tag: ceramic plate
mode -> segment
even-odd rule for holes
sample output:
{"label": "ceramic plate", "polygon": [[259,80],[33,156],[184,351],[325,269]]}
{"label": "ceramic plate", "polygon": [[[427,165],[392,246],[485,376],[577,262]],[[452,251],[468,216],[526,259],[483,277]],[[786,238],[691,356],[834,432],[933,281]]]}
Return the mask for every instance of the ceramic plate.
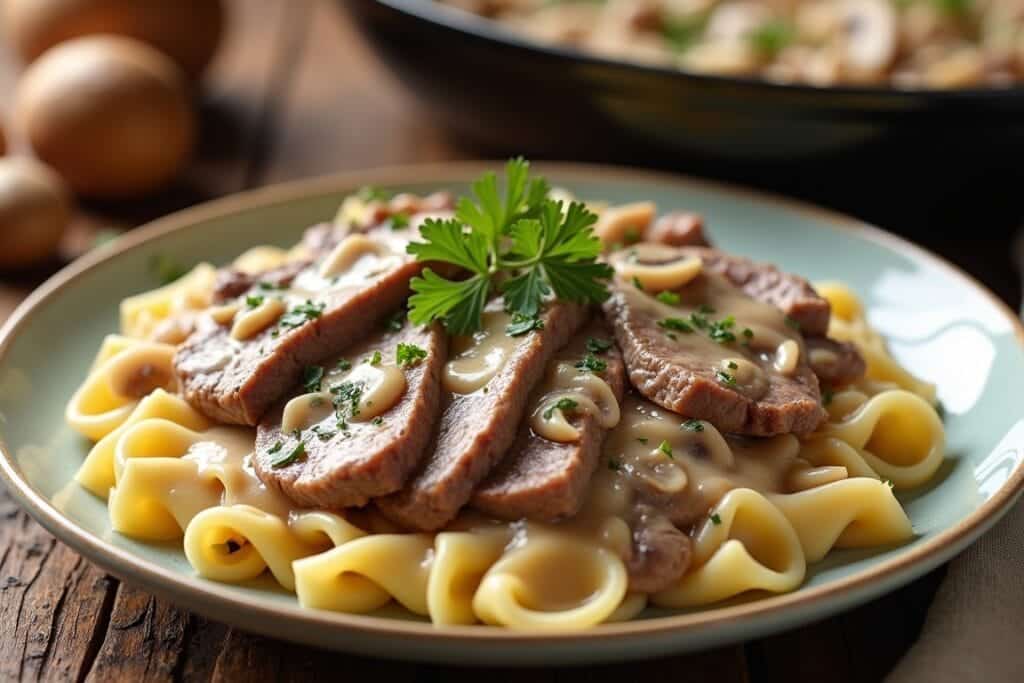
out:
{"label": "ceramic plate", "polygon": [[690,208],[706,215],[714,239],[723,247],[816,279],[839,279],[851,284],[865,300],[871,322],[889,336],[895,356],[915,373],[937,384],[947,415],[949,459],[930,485],[900,496],[914,525],[915,540],[899,547],[868,552],[838,551],[810,568],[805,586],[790,594],[733,602],[696,612],[646,611],[639,620],[572,633],[534,634],[484,627],[437,628],[394,611],[358,616],[300,609],[292,596],[263,583],[241,586],[219,584],[196,577],[178,547],[138,543],[111,531],[105,504],[70,482],[89,445],[63,424],[64,404],[85,375],[102,337],[117,328],[119,299],[156,286],[148,264],[158,253],[186,263],[202,260],[224,263],[253,243],[291,244],[306,226],[331,217],[342,197],[365,183],[421,193],[446,186],[461,189],[486,166],[479,164],[454,164],[352,174],[256,191],[214,202],[162,219],[86,256],[52,278],[19,308],[0,334],[0,425],[3,440],[0,470],[13,495],[53,534],[105,569],[198,613],[269,635],[363,654],[467,663],[594,662],[693,650],[760,636],[833,614],[907,583],[963,550],[1007,510],[1024,486],[1024,427],[1015,384],[1024,374],[1024,331],[1011,311],[969,277],[921,249],[854,220],[795,203],[688,179],[622,170],[552,165],[539,170],[580,196],[620,202],[651,198],[661,210]]}

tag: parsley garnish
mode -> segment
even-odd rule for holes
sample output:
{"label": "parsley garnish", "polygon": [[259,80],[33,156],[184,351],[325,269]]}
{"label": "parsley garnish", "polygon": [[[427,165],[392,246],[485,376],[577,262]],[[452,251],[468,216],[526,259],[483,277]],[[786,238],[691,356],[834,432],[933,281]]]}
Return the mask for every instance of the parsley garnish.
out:
{"label": "parsley garnish", "polygon": [[189,272],[189,269],[178,262],[174,258],[164,254],[154,254],[149,261],[149,269],[154,274],[161,284],[166,285],[176,281]]}
{"label": "parsley garnish", "polygon": [[823,405],[827,406],[831,404],[833,400],[834,396],[834,391],[828,388],[825,388],[822,393],[822,401]]}
{"label": "parsley garnish", "polygon": [[396,350],[396,361],[398,365],[408,367],[414,366],[427,357],[427,351],[415,344],[407,343],[398,343]]}
{"label": "parsley garnish", "polygon": [[265,297],[261,295],[247,295],[245,301],[247,308],[256,308],[263,304]]}
{"label": "parsley garnish", "polygon": [[598,358],[592,353],[588,353],[583,359],[575,363],[575,367],[578,369],[583,369],[592,372],[597,373],[605,371],[607,367],[607,363],[603,360]]}
{"label": "parsley garnish", "polygon": [[383,356],[379,350],[375,350],[371,356],[367,357],[364,361],[372,366],[378,366],[382,361]]}
{"label": "parsley garnish", "polygon": [[347,371],[351,369],[352,365],[350,361],[346,359],[340,359],[337,363],[337,368],[342,371]]}
{"label": "parsley garnish", "polygon": [[562,398],[548,407],[542,414],[543,417],[546,421],[551,419],[555,410],[566,411],[570,411],[576,408],[578,404],[576,401],[569,398]]}
{"label": "parsley garnish", "polygon": [[656,296],[657,300],[668,305],[677,305],[680,301],[680,297],[677,293],[669,291],[662,291]]}
{"label": "parsley garnish", "polygon": [[743,336],[748,340],[753,338],[754,337],[754,333],[752,329],[748,328],[744,328],[742,332]]}
{"label": "parsley garnish", "polygon": [[305,447],[303,442],[299,441],[291,450],[276,457],[271,462],[271,467],[275,469],[283,467],[293,463],[302,457],[305,453]]}
{"label": "parsley garnish", "polygon": [[612,346],[612,342],[608,340],[590,337],[586,343],[586,349],[589,353],[598,354],[607,352]]}
{"label": "parsley garnish", "polygon": [[257,282],[257,287],[261,290],[267,291],[280,290],[284,289],[283,285],[271,282],[263,281]]}
{"label": "parsley garnish", "polygon": [[632,283],[635,288],[641,291],[644,291],[644,286],[641,280],[636,276],[632,276]]}
{"label": "parsley garnish", "polygon": [[722,521],[718,513],[713,513],[710,515],[710,519],[714,525],[719,525],[723,522]]}
{"label": "parsley garnish", "polygon": [[717,380],[722,384],[727,387],[731,388],[736,386],[736,380],[734,376],[729,373],[725,372],[721,370],[716,370],[715,375]]}
{"label": "parsley garnish", "polygon": [[383,420],[384,421],[382,416],[375,416],[371,422],[371,424],[375,426],[379,426],[383,424]]}
{"label": "parsley garnish", "polygon": [[679,318],[670,317],[657,322],[658,326],[666,330],[672,330],[687,333],[691,333],[694,331],[692,326],[684,320]]}
{"label": "parsley garnish", "polygon": [[680,429],[688,431],[697,432],[704,432],[704,426],[702,421],[694,419],[689,419],[684,422],[680,425]]}
{"label": "parsley garnish", "polygon": [[512,321],[505,329],[506,334],[513,337],[521,336],[535,330],[540,330],[544,329],[544,321],[538,316],[528,316],[518,313],[514,313],[512,317]]}
{"label": "parsley garnish", "polygon": [[392,193],[381,188],[373,186],[363,186],[357,193],[358,198],[366,202],[376,201],[381,202],[389,200],[392,196]]}
{"label": "parsley garnish", "polygon": [[311,430],[321,441],[327,441],[334,437],[337,432],[329,430],[322,429],[320,425],[314,425]]}
{"label": "parsley garnish", "polygon": [[641,443],[642,444],[647,444],[649,440],[647,437],[637,437],[637,441]]}
{"label": "parsley garnish", "polygon": [[731,330],[735,324],[734,318],[730,315],[720,321],[710,323],[708,327],[708,335],[712,340],[722,344],[733,342],[736,340],[736,336]]}
{"label": "parsley garnish", "polygon": [[302,382],[303,386],[307,393],[312,393],[317,392],[321,389],[321,384],[324,374],[324,368],[320,366],[308,366],[303,369]]}
{"label": "parsley garnish", "polygon": [[602,246],[592,229],[598,218],[582,204],[573,201],[563,213],[563,203],[546,198],[550,187],[543,178],[529,178],[529,164],[522,159],[513,159],[506,164],[504,196],[499,191],[496,175],[488,172],[471,186],[476,199],[464,197],[458,201],[455,217],[447,220],[427,219],[419,230],[425,241],[409,243],[407,251],[421,261],[440,261],[458,266],[471,273],[467,279],[447,280],[428,268],[411,282],[410,319],[420,325],[441,319],[451,334],[466,335],[480,329],[483,307],[496,289],[504,295],[507,311],[530,317],[538,315],[544,298],[553,292],[557,299],[582,303],[602,302],[610,295],[603,281],[611,277],[611,267],[596,261]]}
{"label": "parsley garnish", "polygon": [[298,305],[291,310],[285,313],[280,319],[280,326],[288,328],[297,328],[309,321],[320,317],[324,309],[325,305],[323,302],[317,303],[308,300],[304,303]]}
{"label": "parsley garnish", "polygon": [[756,51],[769,58],[774,56],[794,40],[796,33],[792,24],[783,20],[778,19],[765,22],[755,28],[747,34],[747,38],[752,46]]}
{"label": "parsley garnish", "polygon": [[738,364],[734,361],[728,361],[727,366],[730,369],[735,370],[739,368]]}
{"label": "parsley garnish", "polygon": [[799,322],[789,316],[785,316],[785,324],[793,329],[800,330],[801,326]]}
{"label": "parsley garnish", "polygon": [[674,457],[671,445],[664,439],[658,446],[658,450],[665,454],[669,459],[674,459]]}
{"label": "parsley garnish", "polygon": [[274,454],[281,450],[283,444],[279,439],[268,450],[268,454]]}
{"label": "parsley garnish", "polygon": [[359,413],[359,404],[361,400],[364,387],[363,383],[357,382],[346,381],[334,386],[330,390],[333,396],[332,400],[339,418],[339,428],[343,429],[347,429],[347,424],[342,425],[345,421],[344,417],[356,417]]}
{"label": "parsley garnish", "polygon": [[707,315],[714,314],[717,310],[707,304],[701,304],[698,308],[698,312],[702,314]]}
{"label": "parsley garnish", "polygon": [[406,213],[399,212],[390,217],[390,227],[394,230],[400,230],[409,227],[410,223],[410,216]]}

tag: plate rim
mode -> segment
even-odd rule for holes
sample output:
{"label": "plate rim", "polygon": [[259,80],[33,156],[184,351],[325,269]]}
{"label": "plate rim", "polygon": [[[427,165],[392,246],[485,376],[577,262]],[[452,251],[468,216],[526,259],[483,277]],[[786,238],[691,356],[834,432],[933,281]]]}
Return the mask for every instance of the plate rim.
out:
{"label": "plate rim", "polygon": [[[964,519],[917,546],[873,566],[822,585],[733,605],[689,613],[609,624],[582,631],[569,630],[528,632],[474,625],[437,627],[430,623],[375,616],[345,614],[272,603],[233,590],[230,586],[186,575],[140,557],[91,533],[55,508],[50,501],[23,478],[2,434],[0,434],[0,480],[23,509],[58,539],[109,572],[195,611],[285,639],[312,642],[292,627],[329,626],[332,633],[346,632],[363,636],[399,636],[419,652],[405,657],[449,661],[458,657],[444,657],[443,646],[449,641],[494,646],[531,644],[569,647],[630,642],[650,637],[672,638],[672,644],[652,645],[652,651],[683,650],[683,635],[702,628],[725,627],[734,622],[789,621],[789,625],[816,618],[808,609],[823,601],[835,612],[906,583],[957,554],[1000,519],[1024,490],[1024,461],[1020,462],[998,490]],[[179,231],[194,229],[195,224],[237,213],[337,193],[364,185],[435,184],[465,182],[481,172],[499,167],[504,162],[491,160],[400,165],[350,171],[267,186],[225,196],[158,218],[80,257],[49,278],[20,304],[0,329],[0,366],[5,362],[13,340],[52,296],[111,259]],[[1024,348],[1024,325],[1006,304],[968,273],[924,248],[856,218],[806,202],[740,186],[683,175],[629,167],[558,162],[534,162],[537,171],[567,180],[648,183],[709,190],[719,194],[775,205],[827,224],[838,232],[853,231],[869,241],[935,267],[983,295],[1010,323],[1018,344]],[[322,634],[314,638],[320,645],[339,648],[335,638]],[[247,613],[260,618],[258,623],[242,620]]]}

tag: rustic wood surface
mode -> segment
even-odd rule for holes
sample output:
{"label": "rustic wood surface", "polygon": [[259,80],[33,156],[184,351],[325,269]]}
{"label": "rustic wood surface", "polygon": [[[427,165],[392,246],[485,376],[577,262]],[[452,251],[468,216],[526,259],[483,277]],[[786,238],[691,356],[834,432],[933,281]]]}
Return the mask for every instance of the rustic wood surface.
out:
{"label": "rustic wood surface", "polygon": [[[229,33],[200,98],[204,133],[196,160],[175,186],[158,196],[128,203],[83,205],[62,250],[63,262],[86,250],[111,231],[120,231],[177,208],[253,186],[340,170],[405,162],[463,158],[472,155],[442,133],[377,60],[330,0],[233,0]],[[422,682],[477,680],[483,671],[380,661],[321,651],[257,636],[188,613],[104,573],[52,538],[0,491],[0,680],[124,681],[203,680],[311,680],[361,676]],[[530,672],[530,681],[697,680],[732,681],[872,681],[884,675],[913,641],[942,574],[940,569],[904,589],[841,616],[776,636],[700,654],[620,665]],[[6,316],[29,291],[60,264],[0,278],[0,315]],[[12,93],[19,67],[8,54],[0,55],[0,92]],[[519,680],[519,672],[492,669],[485,674],[490,681]],[[996,286],[1010,282],[999,270],[982,273]],[[991,264],[985,257],[958,254],[969,264]]]}

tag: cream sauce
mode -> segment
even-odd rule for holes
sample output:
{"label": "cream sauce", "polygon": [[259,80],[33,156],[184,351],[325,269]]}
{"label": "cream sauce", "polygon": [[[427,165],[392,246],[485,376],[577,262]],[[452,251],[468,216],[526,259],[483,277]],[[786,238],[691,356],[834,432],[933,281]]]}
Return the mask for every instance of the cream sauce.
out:
{"label": "cream sauce", "polygon": [[[533,431],[545,439],[562,443],[576,442],[580,439],[580,432],[569,420],[566,414],[588,414],[596,417],[599,425],[606,430],[617,426],[620,416],[619,405],[611,388],[601,377],[584,369],[576,368],[573,360],[561,360],[549,365],[545,378],[535,394],[539,397],[534,400],[530,418]],[[571,401],[574,405],[565,411],[557,406],[560,401]]]}
{"label": "cream sauce", "polygon": [[[666,342],[688,356],[707,359],[708,367],[724,385],[753,400],[759,400],[768,390],[772,373],[790,375],[796,371],[805,352],[803,339],[799,332],[788,325],[785,315],[776,307],[753,299],[719,275],[706,273],[674,292],[679,298],[678,303],[670,304],[658,299],[646,288],[642,290],[627,281],[620,281],[620,287],[629,305],[636,311],[656,321],[676,324],[665,328]],[[721,331],[728,339],[721,343],[712,338],[709,327],[717,323],[722,326],[726,320],[732,321]]]}
{"label": "cream sauce", "polygon": [[450,360],[445,365],[442,378],[444,388],[456,394],[469,394],[481,389],[496,376],[519,344],[527,339],[529,335],[514,337],[508,335],[504,330],[511,321],[511,316],[502,309],[503,301],[499,299],[489,303],[482,316],[482,328],[472,335],[452,337],[450,344]]}

